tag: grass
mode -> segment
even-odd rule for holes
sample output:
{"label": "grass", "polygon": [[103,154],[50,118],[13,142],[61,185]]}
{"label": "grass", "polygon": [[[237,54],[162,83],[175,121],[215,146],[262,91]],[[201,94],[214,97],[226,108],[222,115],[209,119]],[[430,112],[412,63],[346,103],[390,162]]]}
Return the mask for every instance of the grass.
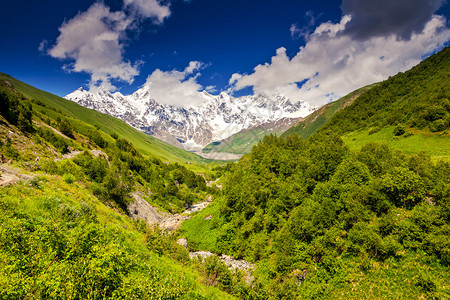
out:
{"label": "grass", "polygon": [[[217,225],[221,223],[219,217],[219,204],[215,201],[190,219],[183,222],[181,227],[183,236],[187,239],[190,250],[201,250],[205,251],[218,252],[216,241],[221,228]],[[211,215],[211,219],[206,219],[204,218]]]}
{"label": "grass", "polygon": [[[61,112],[63,118],[72,118],[71,124],[75,122],[74,120],[79,120],[76,126],[93,127],[97,126],[106,133],[110,134],[114,132],[132,142],[141,153],[146,156],[154,156],[164,161],[182,164],[189,168],[199,172],[207,171],[209,168],[206,164],[213,161],[201,157],[195,154],[168,144],[135,129],[121,120],[113,117],[79,105],[76,103],[38,89],[32,86],[18,80],[6,74],[0,73],[0,80],[5,80],[10,82],[20,92],[30,99],[34,99],[42,101],[45,105],[54,109],[53,114],[57,114]],[[34,103],[34,109],[40,109]],[[47,112],[51,111],[47,108]]]}
{"label": "grass", "polygon": [[[361,149],[366,144],[370,142],[382,142],[387,144],[391,148],[400,150],[407,154],[412,154],[424,151],[431,156],[433,160],[450,160],[450,134],[440,135],[417,131],[413,132],[410,128],[403,136],[394,136],[393,131],[395,127],[391,126],[369,135],[369,129],[359,131],[355,131],[342,136],[344,142],[348,145],[350,149],[356,151]],[[408,131],[413,134],[409,136]]]}

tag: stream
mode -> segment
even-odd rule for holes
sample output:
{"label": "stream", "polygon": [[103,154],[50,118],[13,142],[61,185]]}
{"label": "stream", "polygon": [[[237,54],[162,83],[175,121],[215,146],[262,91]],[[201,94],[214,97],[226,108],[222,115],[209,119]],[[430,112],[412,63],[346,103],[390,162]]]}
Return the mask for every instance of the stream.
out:
{"label": "stream", "polygon": [[[183,222],[191,218],[193,213],[200,211],[207,207],[213,200],[212,195],[207,196],[204,201],[194,204],[181,213],[172,215],[172,214],[160,211],[156,208],[152,206],[142,198],[143,194],[138,192],[136,192],[131,195],[136,201],[128,206],[131,219],[140,219],[146,221],[151,226],[159,226],[163,232],[169,233],[178,230]],[[254,267],[251,263],[244,260],[237,260],[230,256],[224,254],[218,255],[208,251],[201,251],[193,252],[189,251],[187,240],[185,238],[181,238],[176,242],[187,249],[191,259],[197,258],[203,261],[206,258],[212,256],[217,256],[231,271],[236,269],[244,271],[247,283],[251,283],[253,281],[253,277],[250,272]]]}

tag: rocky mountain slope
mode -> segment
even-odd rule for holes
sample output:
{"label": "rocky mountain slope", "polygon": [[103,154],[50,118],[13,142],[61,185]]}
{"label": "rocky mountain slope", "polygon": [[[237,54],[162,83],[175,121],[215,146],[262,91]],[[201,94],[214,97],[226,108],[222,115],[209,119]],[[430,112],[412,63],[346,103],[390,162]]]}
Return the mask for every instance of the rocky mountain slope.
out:
{"label": "rocky mountain slope", "polygon": [[300,101],[294,103],[282,95],[269,95],[261,94],[235,98],[223,92],[218,95],[212,95],[205,91],[199,92],[197,96],[201,98],[203,102],[200,106],[180,107],[158,103],[152,97],[151,87],[145,86],[132,94],[124,97],[120,92],[112,93],[105,91],[90,92],[81,88],[64,97],[86,107],[99,111],[121,119],[138,129],[173,145],[193,151],[201,150],[205,146],[212,142],[222,140],[242,130],[247,129],[286,118],[299,118],[311,113],[308,105]]}

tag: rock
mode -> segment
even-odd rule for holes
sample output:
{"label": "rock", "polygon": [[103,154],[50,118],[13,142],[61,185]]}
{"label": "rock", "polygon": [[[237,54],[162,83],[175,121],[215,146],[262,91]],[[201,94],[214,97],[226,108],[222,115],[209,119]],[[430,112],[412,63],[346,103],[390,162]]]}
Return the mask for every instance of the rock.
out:
{"label": "rock", "polygon": [[195,252],[190,252],[189,255],[191,259],[197,258],[203,261],[208,257],[213,256],[215,256],[216,255],[212,253],[207,251],[199,251]]}
{"label": "rock", "polygon": [[177,244],[181,245],[183,247],[187,250],[188,250],[188,243],[186,239],[185,238],[181,238],[177,240]]}
{"label": "rock", "polygon": [[300,286],[304,280],[305,280],[308,273],[308,269],[302,270],[296,269],[291,272],[290,277],[294,279],[297,285]]}
{"label": "rock", "polygon": [[161,222],[166,218],[168,214],[160,211],[156,208],[152,206],[146,201],[142,198],[142,194],[138,192],[133,192],[132,196],[135,201],[128,205],[128,209],[131,219],[140,219],[146,221],[151,227]]}

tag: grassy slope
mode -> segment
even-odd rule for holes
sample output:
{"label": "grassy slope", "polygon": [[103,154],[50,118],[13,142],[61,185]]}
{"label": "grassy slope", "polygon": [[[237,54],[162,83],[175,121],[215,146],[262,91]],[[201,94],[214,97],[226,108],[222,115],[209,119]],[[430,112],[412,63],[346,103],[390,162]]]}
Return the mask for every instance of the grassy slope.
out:
{"label": "grassy slope", "polygon": [[65,99],[44,91],[37,89],[6,74],[0,73],[0,80],[6,80],[10,82],[22,93],[27,97],[33,99],[40,100],[47,105],[63,112],[64,114],[87,123],[93,126],[98,126],[103,132],[110,133],[115,132],[131,141],[142,153],[147,156],[151,155],[167,161],[185,164],[187,161],[198,164],[204,164],[210,161],[190,152],[186,151],[165,143],[157,139],[143,133],[133,128],[124,122],[111,116],[83,107],[74,102]]}
{"label": "grassy slope", "polygon": [[[216,241],[221,228],[217,226],[220,223],[219,206],[218,202],[214,202],[198,213],[190,219],[187,220],[182,223],[182,234],[186,237],[189,242],[189,247],[193,250],[211,251],[217,253],[218,251]],[[214,217],[210,218],[212,219],[204,218],[210,215]]]}
{"label": "grassy slope", "polygon": [[215,152],[221,152],[237,154],[243,154],[248,153],[251,149],[258,141],[262,139],[264,135],[275,132],[268,130],[264,130],[258,127],[248,130],[244,130],[240,132],[235,134],[228,138],[219,142],[214,142],[207,145],[202,151],[208,153],[212,151]]}
{"label": "grassy slope", "polygon": [[366,86],[359,89],[339,99],[320,108],[316,111],[308,116],[286,131],[282,136],[286,136],[294,134],[301,136],[303,138],[307,138],[319,129],[331,119],[336,112],[344,108],[349,105],[358,97],[363,93],[367,91],[378,84],[374,84],[372,85]]}
{"label": "grassy slope", "polygon": [[[212,299],[231,299],[232,297],[216,288],[203,284],[200,274],[190,265],[184,265],[166,256],[159,255],[151,251],[152,245],[147,244],[145,233],[139,229],[141,225],[107,207],[90,194],[81,183],[68,184],[58,177],[40,175],[39,180],[25,181],[13,186],[0,188],[0,206],[3,212],[1,217],[0,236],[3,237],[0,244],[7,243],[9,247],[0,247],[0,298],[16,295],[19,299],[23,292],[32,291],[37,295],[42,293],[55,296],[58,290],[70,291],[78,278],[72,276],[78,261],[85,265],[94,264],[96,259],[103,259],[104,274],[94,275],[95,269],[85,269],[84,279],[107,277],[106,272],[113,272],[108,267],[116,262],[107,260],[108,251],[118,251],[122,256],[115,259],[119,260],[124,254],[135,266],[121,276],[122,282],[117,289],[125,293],[140,290],[148,294],[140,296],[145,297],[151,296],[172,298],[179,293],[191,292]],[[94,255],[71,257],[71,252],[77,253],[83,242],[88,242],[93,252],[99,247],[105,251],[105,257],[99,258]],[[52,233],[55,229],[59,239],[59,244],[49,238],[41,238],[47,233]],[[16,243],[29,249],[23,254],[26,259],[20,260],[22,249],[9,243]],[[93,237],[90,242],[82,237],[87,233]],[[68,277],[59,283],[60,275],[65,273]],[[17,260],[11,259],[13,252]],[[29,269],[34,271],[25,276]],[[101,237],[95,235],[101,232]],[[118,267],[115,272],[121,272]],[[13,228],[20,228],[18,232]]]}
{"label": "grassy slope", "polygon": [[449,135],[438,135],[412,129],[408,129],[407,132],[416,133],[412,135],[406,134],[403,136],[394,136],[393,132],[395,127],[391,126],[383,129],[373,134],[369,134],[369,129],[358,131],[353,131],[342,136],[344,142],[348,145],[351,150],[359,150],[366,144],[370,142],[382,142],[388,145],[390,148],[400,150],[407,154],[412,154],[424,151],[434,159],[432,160],[450,160],[450,139]]}
{"label": "grassy slope", "polygon": [[[392,77],[364,93],[349,106],[335,114],[319,131],[336,133],[342,136],[351,149],[359,149],[368,142],[383,142],[395,149],[399,149],[408,154],[425,151],[435,159],[450,159],[450,131],[448,127],[450,118],[448,103],[450,96],[450,47],[447,47],[410,70]],[[432,124],[431,116],[433,110],[447,116],[441,119],[447,123],[447,128],[436,132],[431,132]],[[399,123],[407,129],[405,135],[396,137],[392,131]]]}

